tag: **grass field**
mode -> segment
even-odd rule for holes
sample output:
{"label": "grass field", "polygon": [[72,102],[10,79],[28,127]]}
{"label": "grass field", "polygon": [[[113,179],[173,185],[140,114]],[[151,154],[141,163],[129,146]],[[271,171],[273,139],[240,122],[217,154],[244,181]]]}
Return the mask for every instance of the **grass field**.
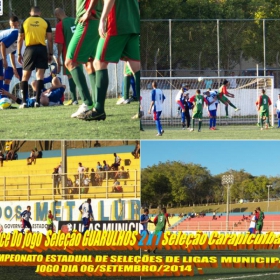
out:
{"label": "grass field", "polygon": [[191,132],[188,130],[183,130],[179,127],[169,127],[163,125],[164,133],[162,136],[156,136],[157,132],[155,125],[151,126],[144,126],[144,130],[140,134],[140,138],[144,140],[145,139],[168,140],[174,139],[199,140],[212,140],[223,139],[240,140],[238,139],[247,140],[271,140],[280,138],[280,129],[274,128],[269,128],[271,129],[261,131],[260,128],[254,125],[250,126],[225,126],[217,127],[216,131],[209,130],[208,126],[202,126],[201,132],[198,132],[198,127],[197,125],[195,131]]}
{"label": "grass field", "polygon": [[0,132],[2,139],[42,139],[46,140],[65,139],[69,139],[73,140],[80,139],[94,139],[98,140],[107,139],[113,139],[132,140],[139,139],[140,135],[139,130],[139,119],[131,119],[138,111],[138,102],[133,102],[127,105],[115,105],[117,99],[106,99],[105,109],[107,117],[105,121],[84,121],[70,117],[78,108],[78,106],[68,106],[46,107],[22,109],[9,109],[0,111],[1,120],[0,127]]}
{"label": "grass field", "polygon": [[[203,268],[204,275],[199,274],[197,269],[198,268],[194,267],[194,276],[190,277],[190,279],[209,280],[214,279],[218,280],[235,279],[239,279],[254,280],[258,279],[263,280],[276,280],[280,279],[280,273],[279,268],[223,268],[220,263],[220,256],[228,256],[267,257],[279,257],[279,250],[240,250],[236,251],[223,250],[225,251],[217,250],[193,251],[190,254],[181,250],[179,251],[167,251],[163,250],[161,251],[157,251],[156,255],[163,256],[181,256],[179,257],[188,256],[196,256],[205,257],[216,256],[218,260],[218,268]],[[169,277],[141,277],[146,280],[155,279],[162,279],[169,280],[182,279],[186,279],[186,277]]]}

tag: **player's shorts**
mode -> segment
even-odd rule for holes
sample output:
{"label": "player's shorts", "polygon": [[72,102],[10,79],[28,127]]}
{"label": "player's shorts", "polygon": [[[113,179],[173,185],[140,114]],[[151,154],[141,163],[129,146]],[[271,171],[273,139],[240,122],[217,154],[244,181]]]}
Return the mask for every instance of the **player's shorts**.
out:
{"label": "player's shorts", "polygon": [[22,222],[22,228],[25,229],[26,227],[30,229],[32,232],[32,228],[30,222],[23,219]]}
{"label": "player's shorts", "polygon": [[102,62],[108,62],[117,63],[120,59],[125,61],[129,60],[140,61],[139,35],[140,34],[124,34],[126,35],[107,36],[104,38],[100,38],[98,44],[95,59],[99,60]]}
{"label": "player's shorts", "polygon": [[192,118],[198,119],[202,119],[203,112],[204,111],[200,110],[195,111],[194,109],[193,113]]}
{"label": "player's shorts", "polygon": [[277,118],[280,119],[280,110],[277,110]]}
{"label": "player's shorts", "polygon": [[181,100],[177,100],[177,103],[183,111],[184,109],[185,111],[185,107]]}
{"label": "player's shorts", "polygon": [[265,111],[260,111],[260,116],[261,118],[265,117],[268,118],[269,116],[269,110],[263,110]]}
{"label": "player's shorts", "polygon": [[209,111],[209,116],[214,117],[216,117],[217,110],[209,110],[208,113]]}
{"label": "player's shorts", "polygon": [[154,121],[158,121],[160,118],[162,111],[156,112],[155,110],[153,115]]}
{"label": "player's shorts", "polygon": [[88,218],[84,218],[86,217],[82,218],[84,227],[87,227],[88,228],[90,223],[90,219]]}
{"label": "player's shorts", "polygon": [[[14,75],[13,70],[13,68],[9,66],[9,67],[5,69],[4,78],[4,80],[11,80]],[[22,72],[22,67],[18,68],[16,68],[20,78],[20,80],[22,79],[22,75],[23,71]]]}
{"label": "player's shorts", "polygon": [[223,95],[220,97],[219,93],[217,96],[217,99],[223,103],[224,104],[228,103],[229,102],[228,98],[224,95]]}
{"label": "player's shorts", "polygon": [[26,99],[25,103],[26,103],[28,108],[34,107],[36,100],[36,98],[34,97],[32,98],[30,98]]}
{"label": "player's shorts", "polygon": [[0,76],[3,76],[3,72],[4,74],[3,69],[3,61],[4,60],[0,59]]}
{"label": "player's shorts", "polygon": [[256,230],[255,228],[249,228],[249,230],[247,230],[251,233],[249,234],[254,234]]}
{"label": "player's shorts", "polygon": [[66,59],[70,59],[74,62],[85,63],[89,61],[89,58],[94,58],[95,56],[97,45],[100,37],[98,31],[99,24],[99,20],[88,20],[85,25],[77,24],[75,31],[68,46],[67,50]]}
{"label": "player's shorts", "polygon": [[63,105],[64,97],[65,88],[63,87],[59,88],[58,88],[51,91],[48,96],[49,98],[49,102],[58,103],[58,102]]}
{"label": "player's shorts", "polygon": [[263,224],[256,224],[256,230],[261,231],[263,227]]}
{"label": "player's shorts", "polygon": [[23,70],[32,71],[36,68],[41,69],[48,69],[48,57],[47,50],[46,46],[42,45],[34,45],[26,47],[23,57]]}

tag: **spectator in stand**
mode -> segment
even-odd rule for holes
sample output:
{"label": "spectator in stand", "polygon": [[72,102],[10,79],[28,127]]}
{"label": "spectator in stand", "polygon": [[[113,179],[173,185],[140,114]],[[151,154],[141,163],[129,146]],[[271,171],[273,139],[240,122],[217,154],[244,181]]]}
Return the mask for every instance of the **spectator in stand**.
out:
{"label": "spectator in stand", "polygon": [[1,150],[0,153],[0,161],[1,167],[3,167],[4,155]]}
{"label": "spectator in stand", "polygon": [[104,159],[103,162],[103,169],[102,167],[103,171],[105,171],[103,175],[104,175],[103,178],[103,179],[107,178],[108,171],[110,171],[110,167]]}
{"label": "spectator in stand", "polygon": [[140,145],[139,141],[134,142],[137,143],[135,145],[135,149],[133,150],[131,154],[133,155],[135,159],[138,159],[140,156]]}
{"label": "spectator in stand", "polygon": [[96,182],[94,169],[92,167],[90,175],[90,179],[92,186],[95,186]]}
{"label": "spectator in stand", "polygon": [[123,192],[122,186],[121,186],[119,181],[116,179],[115,178],[114,183],[112,187],[112,192]]}
{"label": "spectator in stand", "polygon": [[85,170],[85,166],[84,168],[81,162],[79,162],[78,165],[78,169],[77,169],[79,177],[79,179],[83,179]]}
{"label": "spectator in stand", "polygon": [[116,171],[115,178],[118,179],[127,179],[127,173],[124,169],[124,166],[123,165],[117,173]]}
{"label": "spectator in stand", "polygon": [[60,181],[60,177],[58,171],[58,169],[56,168],[54,168],[54,172],[52,173],[53,185],[54,190],[54,194],[55,196],[58,192],[59,196],[61,194],[60,192],[59,185]]}
{"label": "spectator in stand", "polygon": [[97,140],[94,145],[94,147],[101,147],[101,145]]}
{"label": "spectator in stand", "polygon": [[214,210],[212,220],[216,220],[216,214]]}
{"label": "spectator in stand", "polygon": [[35,152],[32,148],[30,155],[27,159],[27,165],[32,165],[32,161],[35,165],[36,163],[36,159]]}
{"label": "spectator in stand", "polygon": [[121,158],[115,153],[114,154],[114,158],[115,156],[114,163],[113,162],[112,167],[116,168],[114,169],[117,170],[118,170],[118,166],[119,167],[121,162]]}
{"label": "spectator in stand", "polygon": [[14,158],[14,150],[12,149],[12,145],[11,147],[6,153],[6,161],[11,160],[11,162]]}

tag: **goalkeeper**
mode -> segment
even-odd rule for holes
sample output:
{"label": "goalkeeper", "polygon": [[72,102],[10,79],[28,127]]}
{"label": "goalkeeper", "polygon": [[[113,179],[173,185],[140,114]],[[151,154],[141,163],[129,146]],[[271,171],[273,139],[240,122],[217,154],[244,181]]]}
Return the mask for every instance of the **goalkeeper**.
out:
{"label": "goalkeeper", "polygon": [[229,86],[229,82],[226,80],[224,80],[223,85],[218,89],[218,93],[217,97],[219,101],[220,101],[225,105],[226,117],[229,118],[228,111],[228,105],[229,105],[235,109],[235,111],[241,110],[235,106],[226,96],[233,98],[234,98],[234,94],[232,94],[227,91],[227,87]]}

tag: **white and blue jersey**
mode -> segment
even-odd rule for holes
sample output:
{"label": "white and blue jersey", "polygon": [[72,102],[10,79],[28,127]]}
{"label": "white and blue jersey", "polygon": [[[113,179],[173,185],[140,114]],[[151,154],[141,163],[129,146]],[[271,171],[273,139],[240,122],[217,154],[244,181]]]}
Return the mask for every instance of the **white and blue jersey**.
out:
{"label": "white and blue jersey", "polygon": [[279,120],[280,118],[280,99],[278,99],[275,104],[275,105],[277,112],[277,116]]}
{"label": "white and blue jersey", "polygon": [[[143,214],[142,214],[140,218],[140,221],[143,222],[149,220],[149,215]],[[140,232],[141,233],[144,231],[148,231],[148,223],[141,223],[142,228]]]}
{"label": "white and blue jersey", "polygon": [[49,98],[49,102],[55,103],[57,104],[58,102],[61,106],[62,105],[64,100],[63,96],[64,98],[64,94],[65,88],[63,87],[59,87],[61,88],[57,88],[53,90],[47,95]]}
{"label": "white and blue jersey", "polygon": [[154,103],[154,107],[153,111],[156,112],[161,112],[162,110],[162,105],[164,101],[165,97],[163,93],[160,89],[153,89],[151,93],[151,99]]}
{"label": "white and blue jersey", "polygon": [[[6,49],[6,54],[14,53],[16,51],[17,47],[18,29],[8,29],[1,32],[0,33],[0,42],[1,42],[5,45]],[[0,53],[0,59],[2,60],[3,58],[1,52]]]}
{"label": "white and blue jersey", "polygon": [[26,210],[24,210],[20,215],[25,221],[29,222],[29,220],[31,216],[31,212]]}

